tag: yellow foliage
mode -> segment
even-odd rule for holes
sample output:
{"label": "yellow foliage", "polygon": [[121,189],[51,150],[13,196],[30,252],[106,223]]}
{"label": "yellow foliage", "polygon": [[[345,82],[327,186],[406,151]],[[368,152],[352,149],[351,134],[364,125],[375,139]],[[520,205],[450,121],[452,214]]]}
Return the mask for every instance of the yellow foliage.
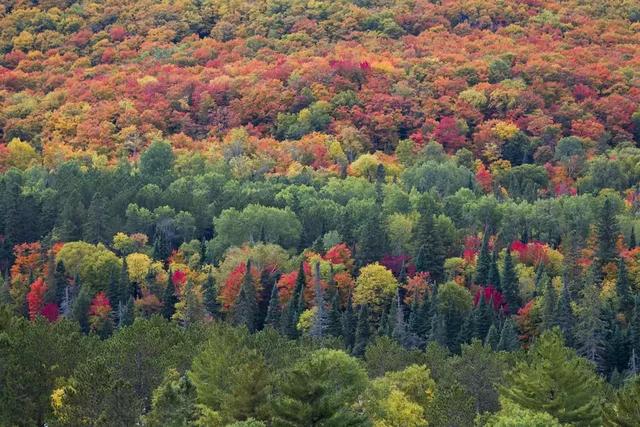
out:
{"label": "yellow foliage", "polygon": [[129,278],[132,282],[139,283],[143,282],[149,272],[152,264],[152,260],[146,254],[138,253],[132,253],[126,257]]}
{"label": "yellow foliage", "polygon": [[390,270],[376,262],[368,265],[361,268],[360,273],[356,282],[353,298],[353,302],[357,305],[362,304],[370,304],[375,306],[379,306],[394,295],[397,289],[398,283]]}
{"label": "yellow foliage", "polygon": [[7,147],[9,155],[8,156],[8,165],[24,170],[30,166],[34,160],[38,159],[38,155],[35,150],[31,145],[17,138],[13,138],[8,144]]}
{"label": "yellow foliage", "polygon": [[519,129],[517,125],[511,122],[498,121],[493,128],[494,133],[502,140],[507,140],[512,138],[518,133]]}

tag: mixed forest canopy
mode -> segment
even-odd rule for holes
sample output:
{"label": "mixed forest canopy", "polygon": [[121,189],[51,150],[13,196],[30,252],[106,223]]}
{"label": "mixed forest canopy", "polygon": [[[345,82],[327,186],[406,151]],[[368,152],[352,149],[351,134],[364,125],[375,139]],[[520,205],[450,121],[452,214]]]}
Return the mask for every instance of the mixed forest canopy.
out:
{"label": "mixed forest canopy", "polygon": [[640,4],[631,0],[267,0],[5,1],[0,6],[0,426],[362,426],[385,427],[456,426],[640,426],[640,140]]}

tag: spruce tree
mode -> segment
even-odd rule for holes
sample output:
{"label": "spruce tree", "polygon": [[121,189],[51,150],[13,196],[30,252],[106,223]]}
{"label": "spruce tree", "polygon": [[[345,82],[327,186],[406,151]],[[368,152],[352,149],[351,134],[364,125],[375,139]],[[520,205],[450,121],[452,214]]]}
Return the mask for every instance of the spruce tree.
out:
{"label": "spruce tree", "polygon": [[204,285],[204,301],[205,307],[210,316],[215,319],[219,317],[220,313],[220,304],[218,301],[218,290],[213,275],[209,274],[206,281]]}
{"label": "spruce tree", "polygon": [[500,274],[497,263],[497,253],[498,252],[494,251],[491,262],[488,279],[488,284],[495,288],[497,291],[502,291],[501,279]]}
{"label": "spruce tree", "polygon": [[557,304],[555,315],[555,319],[563,335],[565,342],[568,346],[573,346],[574,342],[574,336],[575,319],[571,303],[571,295],[569,289],[568,283],[564,280],[561,294]]}
{"label": "spruce tree", "polygon": [[640,377],[634,377],[621,389],[617,392],[615,398],[611,404],[605,405],[604,412],[604,426],[611,426],[631,427],[640,425]]}
{"label": "spruce tree", "polygon": [[596,254],[596,256],[601,266],[615,259],[617,255],[616,244],[619,232],[617,221],[615,217],[615,209],[609,198],[605,199],[602,209],[600,211],[596,226],[598,244]]}
{"label": "spruce tree", "polygon": [[281,313],[279,293],[278,287],[274,283],[272,290],[269,301],[268,310],[264,322],[264,327],[271,327],[276,328],[280,325]]}
{"label": "spruce tree", "polygon": [[614,318],[612,327],[610,327],[611,331],[606,342],[606,367],[605,371],[610,372],[615,370],[622,372],[626,370],[630,359],[630,350],[627,330],[622,328],[620,324]]}
{"label": "spruce tree", "polygon": [[342,314],[340,308],[340,296],[339,291],[335,290],[332,298],[331,305],[330,309],[328,313],[327,326],[327,334],[332,336],[337,337],[342,335]]}
{"label": "spruce tree", "polygon": [[475,328],[475,319],[476,321],[475,310],[467,314],[464,320],[456,338],[456,351],[462,345],[470,343],[474,337],[476,333]]}
{"label": "spruce tree", "polygon": [[318,261],[314,265],[314,302],[315,312],[309,333],[311,337],[317,340],[322,338],[325,336],[328,322],[328,315],[325,304],[324,291],[321,285],[320,270],[320,265]]}
{"label": "spruce tree", "polygon": [[485,231],[483,237],[481,248],[478,257],[477,262],[475,279],[475,283],[481,285],[488,285],[489,283],[490,272],[492,267],[492,261],[489,248],[489,234],[485,226]]}
{"label": "spruce tree", "polygon": [[431,319],[431,324],[429,341],[435,342],[440,345],[444,347],[449,347],[449,340],[447,336],[447,327],[445,318],[437,310]]}
{"label": "spruce tree", "polygon": [[387,251],[387,245],[386,227],[382,213],[381,208],[376,208],[366,219],[360,231],[358,241],[357,252],[356,257],[360,266],[362,266],[380,260]]}
{"label": "spruce tree", "polygon": [[163,303],[162,312],[163,317],[167,319],[167,320],[171,320],[175,312],[175,305],[178,301],[176,294],[175,284],[174,284],[172,279],[170,278],[164,289],[162,303]]}
{"label": "spruce tree", "polygon": [[80,291],[73,304],[71,311],[71,315],[73,319],[79,323],[81,329],[84,333],[88,333],[90,328],[88,314],[91,303],[92,297],[89,292],[87,287],[82,287]]}
{"label": "spruce tree", "polygon": [[633,226],[632,225],[630,236],[628,248],[631,250],[636,248],[637,246],[635,231],[635,227]]}
{"label": "spruce tree", "polygon": [[629,321],[629,334],[630,344],[631,350],[634,350],[636,354],[640,357],[640,296],[636,295],[635,302]]}
{"label": "spruce tree", "polygon": [[627,273],[626,265],[623,258],[621,256],[618,262],[618,269],[616,283],[616,291],[618,303],[618,310],[626,314],[630,313],[634,303],[632,298],[630,294],[628,274]]}
{"label": "spruce tree", "polygon": [[473,311],[473,337],[483,341],[494,321],[494,314],[491,300],[487,302],[483,291],[481,291],[480,297]]}
{"label": "spruce tree", "polygon": [[602,318],[602,306],[600,300],[599,289],[592,283],[585,286],[580,303],[580,309],[578,312],[575,330],[575,336],[578,352],[587,359],[594,363],[601,369],[603,360],[603,352],[605,348],[605,338],[607,331],[607,323]]}
{"label": "spruce tree", "polygon": [[136,297],[130,284],[126,259],[124,256],[122,259],[122,265],[119,277],[119,286],[122,298],[121,301],[127,302],[130,296]]}
{"label": "spruce tree", "polygon": [[416,235],[417,251],[415,258],[415,264],[417,272],[428,272],[431,278],[436,282],[440,282],[444,274],[444,263],[446,255],[444,246],[441,238],[435,226],[434,214],[428,210],[423,210],[417,225]]}
{"label": "spruce tree", "polygon": [[520,344],[518,336],[517,329],[515,324],[511,318],[507,318],[503,324],[500,334],[500,337],[496,349],[499,351],[515,351],[520,348]]}
{"label": "spruce tree", "polygon": [[404,311],[400,300],[399,293],[396,293],[396,297],[394,303],[392,303],[396,306],[395,315],[395,319],[393,327],[391,331],[391,336],[403,346],[408,346],[409,343],[407,327],[404,316]]}
{"label": "spruce tree", "polygon": [[344,311],[342,315],[342,336],[344,337],[345,347],[350,350],[353,349],[355,342],[356,326],[356,319],[354,313],[351,293],[349,293],[346,306]]}
{"label": "spruce tree", "polygon": [[245,326],[250,332],[254,332],[256,329],[256,324],[257,304],[254,280],[251,274],[251,260],[249,259],[246,265],[246,270],[243,282],[239,293],[232,311],[232,324],[239,326]]}
{"label": "spruce tree", "polygon": [[565,347],[559,330],[555,329],[542,334],[531,349],[529,361],[518,361],[515,368],[508,374],[504,385],[499,387],[501,396],[528,410],[547,412],[564,424],[587,426],[602,426],[601,413],[601,400],[602,382],[593,370],[592,365],[577,357],[573,350]]}
{"label": "spruce tree", "polygon": [[109,237],[107,229],[107,205],[104,196],[99,191],[95,193],[87,210],[86,221],[83,228],[83,240],[94,244],[107,242]]}
{"label": "spruce tree", "polygon": [[355,356],[363,356],[366,348],[368,344],[370,337],[370,329],[368,307],[366,304],[360,306],[358,314],[356,329],[355,334],[355,338],[352,353]]}
{"label": "spruce tree", "polygon": [[505,256],[502,276],[501,280],[502,292],[508,305],[509,311],[512,313],[516,313],[520,306],[520,302],[518,282],[518,277],[515,270],[510,249],[507,247]]}
{"label": "spruce tree", "polygon": [[556,325],[556,310],[558,302],[556,291],[550,279],[546,277],[545,281],[544,292],[542,296],[542,330],[548,330],[552,328]]}
{"label": "spruce tree", "polygon": [[155,232],[153,238],[153,254],[155,259],[161,260],[165,260],[171,255],[173,248],[171,239],[169,236],[168,226],[163,224],[158,224],[155,228]]}
{"label": "spruce tree", "polygon": [[493,350],[497,350],[498,345],[500,337],[500,335],[497,328],[496,328],[495,324],[492,324],[484,340],[484,345],[492,349]]}
{"label": "spruce tree", "polygon": [[126,303],[120,305],[121,309],[118,317],[119,319],[118,328],[128,326],[133,324],[135,317],[134,304],[134,300],[133,296],[129,296],[129,297]]}

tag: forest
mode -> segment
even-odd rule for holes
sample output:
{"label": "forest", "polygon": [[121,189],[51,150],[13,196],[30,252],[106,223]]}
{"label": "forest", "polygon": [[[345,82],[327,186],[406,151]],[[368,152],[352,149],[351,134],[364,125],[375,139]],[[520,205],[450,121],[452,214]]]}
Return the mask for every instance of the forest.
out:
{"label": "forest", "polygon": [[633,0],[3,0],[0,5],[0,426],[287,427],[467,427],[639,426],[640,417],[640,4]]}

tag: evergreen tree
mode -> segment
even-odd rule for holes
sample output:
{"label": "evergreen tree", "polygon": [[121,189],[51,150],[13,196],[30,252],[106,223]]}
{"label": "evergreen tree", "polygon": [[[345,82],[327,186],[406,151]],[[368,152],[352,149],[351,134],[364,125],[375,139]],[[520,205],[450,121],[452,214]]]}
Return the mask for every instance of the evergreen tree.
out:
{"label": "evergreen tree", "polygon": [[542,330],[548,330],[552,328],[556,325],[556,310],[558,302],[556,291],[553,285],[551,280],[547,278],[545,284],[544,289],[544,293],[542,296]]}
{"label": "evergreen tree", "polygon": [[434,216],[429,210],[424,210],[421,215],[417,225],[416,243],[418,250],[415,259],[416,270],[419,272],[429,272],[431,278],[436,282],[440,282],[444,274],[444,263],[446,256],[446,252],[439,233],[436,229],[435,224]]}
{"label": "evergreen tree", "polygon": [[86,221],[83,228],[83,240],[94,244],[102,242],[103,243],[107,242],[109,235],[107,228],[107,208],[106,201],[103,195],[99,191],[95,193],[87,210]]}
{"label": "evergreen tree", "polygon": [[119,285],[121,296],[123,302],[127,302],[130,296],[136,297],[136,296],[131,287],[129,279],[127,262],[125,256],[122,259],[122,265],[119,277]]}
{"label": "evergreen tree", "polygon": [[560,330],[556,329],[542,334],[532,348],[529,362],[521,361],[517,363],[515,369],[507,375],[506,385],[500,387],[500,395],[524,408],[536,411],[546,412],[558,419],[563,424],[586,426],[598,426],[602,424],[600,407],[602,383],[590,364],[575,355],[574,351],[564,346]]}
{"label": "evergreen tree", "polygon": [[484,345],[489,347],[493,350],[497,350],[499,341],[500,339],[500,335],[497,328],[496,328],[495,324],[492,324],[486,336],[484,341]]}
{"label": "evergreen tree", "polygon": [[358,249],[356,257],[360,266],[362,266],[380,260],[387,251],[387,245],[386,227],[381,209],[377,208],[366,218],[360,231],[358,241]]}
{"label": "evergreen tree", "polygon": [[489,244],[489,239],[490,237],[486,227],[483,237],[481,248],[478,257],[477,262],[475,279],[475,283],[481,285],[486,285],[490,284],[489,282],[490,274],[492,267],[492,261],[490,253]]}
{"label": "evergreen tree", "polygon": [[629,314],[633,306],[634,302],[630,294],[628,274],[627,273],[626,265],[623,258],[621,256],[618,263],[618,268],[616,284],[616,291],[618,302],[618,310],[624,313]]}
{"label": "evergreen tree", "polygon": [[627,331],[621,327],[619,323],[614,320],[611,328],[611,332],[606,342],[606,350],[604,354],[606,355],[606,371],[609,372],[615,371],[622,372],[627,369],[630,358],[629,343]]}
{"label": "evergreen tree", "polygon": [[329,312],[328,311],[327,328],[327,334],[332,336],[337,337],[342,335],[342,314],[340,310],[340,295],[338,291],[334,291]]}
{"label": "evergreen tree", "polygon": [[123,327],[132,325],[134,321],[135,317],[134,304],[134,300],[133,296],[130,296],[125,304],[120,303],[119,309],[120,307],[118,319],[119,317],[118,329]]}
{"label": "evergreen tree", "polygon": [[635,228],[636,227],[632,226],[630,236],[628,248],[631,250],[637,247],[636,236],[635,232]]}
{"label": "evergreen tree", "polygon": [[428,330],[428,326],[430,310],[428,296],[425,292],[425,295],[422,299],[422,303],[420,303],[417,294],[413,299],[409,318],[408,327],[409,332],[423,341],[427,338]]}
{"label": "evergreen tree", "polygon": [[218,290],[213,276],[209,274],[206,281],[204,285],[204,301],[205,307],[210,316],[214,318],[218,318],[220,313],[220,305],[218,301]]}
{"label": "evergreen tree", "polygon": [[569,287],[566,281],[564,281],[560,298],[558,301],[555,315],[555,319],[564,337],[565,342],[569,346],[573,346],[574,340],[574,333],[575,319],[571,303],[571,296],[569,291]]}
{"label": "evergreen tree", "polygon": [[60,306],[64,300],[65,294],[65,290],[68,284],[66,279],[64,263],[61,261],[55,264],[55,257],[52,255],[50,256],[49,272],[53,264],[53,274],[48,273],[49,277],[47,293],[45,298],[48,302],[52,302]]}
{"label": "evergreen tree", "polygon": [[365,350],[370,338],[370,329],[368,308],[366,304],[360,306],[358,314],[356,329],[355,334],[355,338],[352,353],[355,356],[363,356]]}
{"label": "evergreen tree", "polygon": [[162,302],[163,302],[162,313],[163,317],[168,320],[172,319],[175,312],[175,305],[178,301],[176,293],[176,289],[172,279],[170,278],[164,290]]}
{"label": "evergreen tree", "polygon": [[245,326],[248,330],[252,332],[256,330],[256,322],[257,304],[254,280],[251,274],[251,260],[247,260],[245,276],[242,284],[232,312],[232,323],[239,326]]}
{"label": "evergreen tree", "polygon": [[431,324],[429,341],[434,342],[444,347],[449,347],[449,340],[447,336],[447,327],[445,318],[437,310],[431,319]]}
{"label": "evergreen tree", "polygon": [[596,223],[597,237],[597,244],[595,270],[596,278],[600,278],[602,274],[601,268],[607,263],[613,261],[617,256],[616,244],[619,233],[617,221],[615,217],[616,214],[615,209],[609,198],[606,198]]}
{"label": "evergreen tree", "polygon": [[269,326],[275,328],[277,328],[280,323],[281,315],[279,292],[277,285],[274,284],[269,301],[269,304],[266,317],[264,323],[265,327]]}
{"label": "evergreen tree", "polygon": [[166,260],[171,254],[173,249],[172,240],[170,237],[169,226],[164,224],[158,224],[155,228],[155,232],[153,238],[153,254],[155,259]]}
{"label": "evergreen tree", "polygon": [[634,307],[629,321],[629,332],[630,346],[632,351],[640,357],[640,296],[636,296],[635,301]]}
{"label": "evergreen tree", "polygon": [[518,277],[515,270],[510,249],[507,247],[504,263],[502,277],[501,279],[502,291],[511,313],[516,313],[520,305],[520,300],[518,288]]}
{"label": "evergreen tree", "polygon": [[395,319],[393,327],[391,331],[391,336],[402,345],[408,346],[409,342],[407,327],[404,316],[404,311],[400,299],[399,294],[397,291],[395,300],[392,304],[396,306],[395,315]]}
{"label": "evergreen tree", "polygon": [[498,252],[494,251],[491,262],[488,278],[488,284],[492,286],[499,291],[502,291],[501,280],[500,274],[497,263],[497,253]]}
{"label": "evergreen tree", "polygon": [[520,345],[517,330],[515,324],[511,318],[507,318],[503,324],[500,334],[500,337],[497,345],[496,350],[501,351],[515,351],[519,349]]}
{"label": "evergreen tree", "polygon": [[58,217],[56,229],[57,230],[56,234],[60,241],[76,241],[82,239],[82,226],[85,216],[85,208],[80,197],[79,193],[73,191],[66,201],[62,205],[62,209]]}
{"label": "evergreen tree", "polygon": [[473,337],[483,341],[494,322],[494,314],[492,305],[492,301],[487,302],[483,291],[481,291],[480,297],[473,311],[472,319]]}
{"label": "evergreen tree", "polygon": [[352,302],[352,298],[351,293],[349,293],[346,306],[344,311],[342,315],[342,335],[344,338],[346,348],[350,350],[354,348],[357,323],[354,313]]}
{"label": "evergreen tree", "polygon": [[607,324],[602,318],[602,309],[600,300],[599,291],[594,283],[590,283],[584,288],[580,308],[578,312],[575,330],[575,337],[579,353],[602,369],[602,358],[605,347],[605,338],[607,331]]}
{"label": "evergreen tree", "polygon": [[617,392],[615,398],[611,404],[605,405],[604,412],[604,426],[611,426],[630,427],[640,425],[640,376],[636,376],[629,381],[630,382]]}
{"label": "evergreen tree", "polygon": [[73,319],[79,323],[81,329],[84,333],[88,333],[90,328],[88,314],[91,303],[92,297],[89,292],[87,287],[81,288],[80,287],[80,291],[73,304],[71,314]]}
{"label": "evergreen tree", "polygon": [[314,265],[314,300],[315,312],[310,330],[309,331],[310,336],[315,339],[320,339],[324,337],[326,332],[328,321],[328,314],[325,306],[324,293],[321,283],[320,276],[320,265],[318,261]]}

